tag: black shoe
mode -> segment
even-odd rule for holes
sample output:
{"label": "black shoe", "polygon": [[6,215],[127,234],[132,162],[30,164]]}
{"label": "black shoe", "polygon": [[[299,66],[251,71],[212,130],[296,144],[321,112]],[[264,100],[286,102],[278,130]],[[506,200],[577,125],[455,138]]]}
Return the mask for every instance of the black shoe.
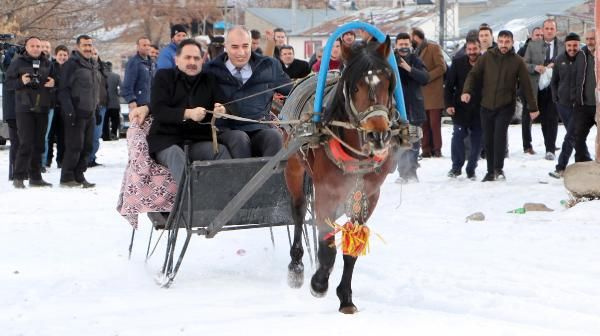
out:
{"label": "black shoe", "polygon": [[119,140],[119,136],[114,134],[113,133],[110,137],[110,140],[117,141],[115,140]]}
{"label": "black shoe", "polygon": [[80,182],[83,188],[92,188],[96,186],[96,184],[90,182],[85,179],[84,179]]}
{"label": "black shoe", "polygon": [[102,166],[102,164],[98,163],[94,160],[95,161],[91,161],[88,165],[88,168],[96,167],[98,166]]}
{"label": "black shoe", "polygon": [[461,171],[452,169],[448,172],[447,176],[450,178],[455,178],[461,175],[462,174]]}
{"label": "black shoe", "polygon": [[17,189],[25,189],[24,181],[20,179],[13,179],[13,186]]}
{"label": "black shoe", "polygon": [[67,181],[65,182],[61,181],[60,184],[61,187],[71,187],[69,188],[77,187],[81,187],[82,185],[83,184],[74,180],[70,180],[72,181]]}
{"label": "black shoe", "polygon": [[476,176],[475,172],[467,172],[467,178],[471,180],[476,180]]}
{"label": "black shoe", "polygon": [[62,167],[62,163],[61,162],[57,162],[57,168],[61,169]]}
{"label": "black shoe", "polygon": [[558,170],[558,169],[552,172],[549,172],[549,176],[550,176],[554,178],[559,179],[563,177],[564,171],[565,170]]}
{"label": "black shoe", "polygon": [[493,173],[488,172],[484,177],[481,182],[484,182],[495,181],[495,174]]}
{"label": "black shoe", "polygon": [[52,184],[47,182],[42,179],[36,180],[30,179],[29,182],[29,186],[32,187],[52,187]]}
{"label": "black shoe", "polygon": [[505,175],[503,171],[504,170],[498,170],[495,172],[495,176],[496,180],[501,181],[505,181],[506,179]]}
{"label": "black shoe", "polygon": [[47,171],[46,167],[42,166],[40,170],[42,174],[43,173],[47,173]]}

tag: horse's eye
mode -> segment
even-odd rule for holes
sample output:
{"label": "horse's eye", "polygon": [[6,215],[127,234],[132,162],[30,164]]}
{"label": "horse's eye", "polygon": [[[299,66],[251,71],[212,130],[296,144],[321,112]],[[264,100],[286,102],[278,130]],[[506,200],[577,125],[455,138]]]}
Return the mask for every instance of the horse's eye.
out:
{"label": "horse's eye", "polygon": [[358,87],[354,87],[353,92],[353,93],[357,93],[359,91]]}

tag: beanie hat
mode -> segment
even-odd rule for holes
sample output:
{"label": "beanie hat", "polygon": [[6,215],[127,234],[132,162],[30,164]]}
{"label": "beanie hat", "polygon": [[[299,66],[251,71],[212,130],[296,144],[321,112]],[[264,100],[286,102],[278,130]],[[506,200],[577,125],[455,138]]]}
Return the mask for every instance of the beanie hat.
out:
{"label": "beanie hat", "polygon": [[180,24],[176,24],[171,27],[171,38],[172,38],[178,33],[183,32],[187,34],[187,30],[185,26]]}
{"label": "beanie hat", "polygon": [[580,38],[581,37],[577,34],[572,32],[565,37],[565,42],[572,41],[581,41]]}

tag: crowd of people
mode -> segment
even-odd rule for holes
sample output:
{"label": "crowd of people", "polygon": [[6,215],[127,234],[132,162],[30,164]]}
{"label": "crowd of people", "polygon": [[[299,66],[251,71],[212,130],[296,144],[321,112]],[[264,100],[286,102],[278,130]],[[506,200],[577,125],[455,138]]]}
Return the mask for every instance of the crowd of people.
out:
{"label": "crowd of people", "polygon": [[[147,138],[150,156],[170,170],[176,182],[181,180],[185,163],[183,144],[190,144],[189,154],[193,160],[206,160],[274,155],[284,144],[279,129],[264,124],[228,119],[218,119],[215,143],[210,112],[228,113],[251,120],[266,120],[272,118],[272,103],[283,103],[295,80],[321,70],[322,47],[307,61],[296,58],[293,46],[289,45],[285,31],[279,28],[262,33],[239,26],[229,29],[224,35],[224,52],[209,58],[206,46],[189,37],[186,26],[171,26],[171,42],[160,50],[145,36],[136,40],[136,54],[127,61],[122,82],[110,63],[101,61],[92,36],[78,35],[73,52],[63,45],[57,46],[51,56],[50,42],[36,37],[27,38],[24,52],[8,59],[4,99],[14,103],[3,111],[10,128],[11,142],[9,177],[15,188],[24,188],[26,179],[30,187],[51,187],[42,177],[45,167],[52,165],[54,142],[57,146],[56,162],[61,171],[60,186],[93,188],[84,174],[88,168],[101,165],[96,156],[101,138],[105,141],[118,139],[120,110],[119,96],[128,104],[130,122],[141,124],[149,117],[152,121]],[[567,131],[555,170],[549,174],[560,179],[574,149],[576,161],[592,160],[585,144],[595,119],[594,31],[585,32],[585,47],[580,49],[580,36],[568,33],[564,41],[557,39],[556,21],[547,19],[540,28],[533,29],[529,40],[519,51],[515,51],[512,32],[504,30],[498,33],[496,42],[492,29],[486,23],[468,34],[465,45],[456,54],[448,68],[440,46],[427,40],[423,31],[417,28],[398,34],[395,40],[395,50],[409,123],[423,129],[423,140],[398,154],[399,183],[418,181],[417,172],[419,158],[438,158],[442,156],[441,120],[444,109],[453,121],[450,179],[459,176],[466,161],[466,174],[469,179],[475,179],[479,157],[487,159],[487,171],[482,181],[505,180],[504,161],[507,152],[507,132],[518,98],[523,101],[522,130],[524,153],[534,155],[531,136],[531,120],[540,120],[545,144],[545,160],[555,160],[559,115]],[[328,69],[343,71],[342,45],[352,45],[361,39],[366,45],[375,42],[366,31],[347,31],[334,43]]]}

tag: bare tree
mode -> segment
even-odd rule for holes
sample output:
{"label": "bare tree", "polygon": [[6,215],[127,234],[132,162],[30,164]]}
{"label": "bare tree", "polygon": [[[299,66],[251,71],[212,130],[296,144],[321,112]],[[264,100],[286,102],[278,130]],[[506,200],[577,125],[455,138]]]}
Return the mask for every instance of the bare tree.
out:
{"label": "bare tree", "polygon": [[34,35],[57,41],[71,40],[76,34],[88,32],[102,25],[96,18],[95,13],[106,4],[106,0],[93,1],[89,0],[3,0],[0,9],[0,28],[4,32],[11,33],[15,33],[22,36]]}

